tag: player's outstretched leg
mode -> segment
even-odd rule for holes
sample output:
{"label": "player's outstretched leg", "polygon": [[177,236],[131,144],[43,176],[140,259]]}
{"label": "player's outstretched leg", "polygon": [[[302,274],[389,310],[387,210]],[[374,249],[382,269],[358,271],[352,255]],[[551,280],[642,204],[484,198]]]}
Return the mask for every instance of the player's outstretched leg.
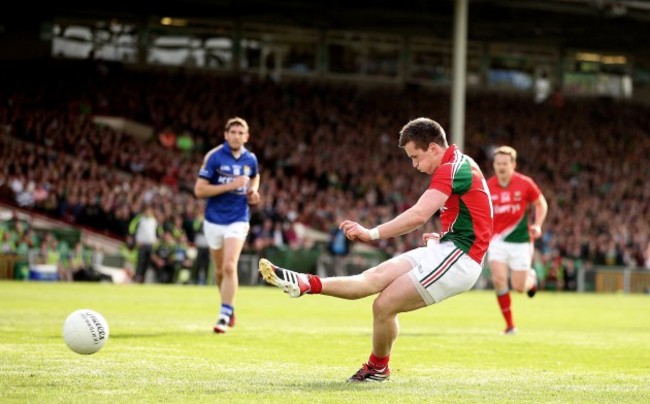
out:
{"label": "player's outstretched leg", "polygon": [[320,279],[314,275],[300,273],[275,266],[269,260],[262,258],[259,262],[259,271],[266,282],[280,288],[292,298],[297,298],[307,293],[312,294],[320,293],[322,287]]}

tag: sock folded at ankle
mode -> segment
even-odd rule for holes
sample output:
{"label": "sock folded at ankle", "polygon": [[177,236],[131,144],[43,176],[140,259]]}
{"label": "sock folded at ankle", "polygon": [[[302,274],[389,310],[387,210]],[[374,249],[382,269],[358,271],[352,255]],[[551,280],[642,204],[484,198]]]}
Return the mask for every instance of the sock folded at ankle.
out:
{"label": "sock folded at ankle", "polygon": [[309,294],[317,294],[321,293],[322,289],[322,283],[320,278],[316,275],[311,275],[311,274],[307,276],[309,282],[310,288]]}
{"label": "sock folded at ankle", "polygon": [[386,356],[387,357],[380,358],[374,355],[374,353],[371,353],[371,354],[368,361],[368,365],[373,368],[376,369],[381,369],[388,366],[390,355]]}
{"label": "sock folded at ankle", "polygon": [[230,305],[226,304],[223,304],[221,305],[220,314],[226,315],[229,317],[233,315],[234,313],[234,307]]}
{"label": "sock folded at ankle", "polygon": [[511,309],[511,299],[509,291],[506,290],[505,292],[501,292],[497,294],[497,299],[504,318],[505,319],[507,328],[513,328],[514,326],[513,317]]}

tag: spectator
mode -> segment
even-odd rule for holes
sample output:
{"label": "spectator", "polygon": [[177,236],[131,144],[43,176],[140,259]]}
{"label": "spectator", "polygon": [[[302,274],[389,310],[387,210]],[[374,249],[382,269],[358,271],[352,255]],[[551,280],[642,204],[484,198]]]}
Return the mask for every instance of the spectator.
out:
{"label": "spectator", "polygon": [[176,252],[177,246],[173,236],[168,230],[163,233],[162,239],[156,246],[153,252],[152,261],[156,270],[156,280],[161,283],[172,283],[176,272]]}
{"label": "spectator", "polygon": [[165,128],[159,135],[158,137],[161,145],[166,148],[168,149],[172,149],[176,147],[177,139],[176,135],[172,129],[170,128]]}
{"label": "spectator", "polygon": [[188,284],[191,279],[191,271],[193,264],[191,257],[190,259],[189,246],[187,236],[183,233],[177,240],[174,255],[174,274],[172,278],[173,282],[184,284]]}
{"label": "spectator", "polygon": [[201,212],[194,221],[195,233],[194,244],[197,250],[197,255],[195,261],[192,279],[194,283],[201,285],[206,285],[208,274],[210,267],[210,250],[205,236],[203,227],[204,223],[203,213]]}
{"label": "spectator", "polygon": [[138,262],[138,250],[133,236],[127,236],[124,244],[120,246],[119,251],[120,254],[124,260],[123,268],[126,273],[128,277],[132,279],[136,271],[137,266]]}
{"label": "spectator", "polygon": [[[351,242],[345,235],[342,229],[337,226],[330,231],[330,238],[327,249],[332,258],[330,268],[327,275],[330,276],[343,276],[348,275],[346,268],[347,264],[347,256],[350,254]],[[343,221],[343,218],[339,216],[338,221],[339,223]]]}
{"label": "spectator", "polygon": [[184,155],[189,156],[194,149],[194,140],[192,135],[188,131],[184,131],[177,139],[176,145],[177,149],[181,151]]}
{"label": "spectator", "polygon": [[139,283],[144,283],[146,272],[152,263],[152,256],[153,248],[158,240],[158,221],[155,216],[153,206],[147,205],[143,213],[136,216],[132,221],[130,227],[130,234],[133,234],[136,245],[138,248],[138,259],[136,269],[135,281]]}

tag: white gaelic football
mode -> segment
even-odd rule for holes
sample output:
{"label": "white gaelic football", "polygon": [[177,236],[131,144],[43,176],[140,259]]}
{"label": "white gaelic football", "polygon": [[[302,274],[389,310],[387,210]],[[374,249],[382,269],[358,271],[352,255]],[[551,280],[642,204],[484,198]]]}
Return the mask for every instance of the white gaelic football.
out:
{"label": "white gaelic football", "polygon": [[104,317],[95,311],[88,309],[82,309],[72,312],[66,319],[63,326],[63,338],[69,349],[79,354],[92,354],[100,350],[105,344],[109,337],[109,327]]}

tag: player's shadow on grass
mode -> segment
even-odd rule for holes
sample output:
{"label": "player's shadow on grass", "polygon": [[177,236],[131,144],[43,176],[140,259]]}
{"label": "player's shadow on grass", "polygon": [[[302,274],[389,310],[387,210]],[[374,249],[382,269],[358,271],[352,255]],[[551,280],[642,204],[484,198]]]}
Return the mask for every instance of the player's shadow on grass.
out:
{"label": "player's shadow on grass", "polygon": [[340,381],[332,380],[334,381],[320,382],[312,382],[300,384],[303,390],[310,391],[320,391],[325,392],[330,391],[345,391],[363,389],[371,389],[382,388],[382,387],[390,384],[390,381],[381,383],[373,382],[375,383],[348,383],[344,377]]}
{"label": "player's shadow on grass", "polygon": [[168,337],[174,335],[181,335],[178,333],[120,333],[118,334],[111,334],[110,337],[112,339],[118,339],[139,338],[149,338]]}
{"label": "player's shadow on grass", "polygon": [[410,338],[431,337],[441,337],[447,334],[440,332],[400,332],[399,337],[402,338]]}
{"label": "player's shadow on grass", "polygon": [[[445,332],[405,332],[401,331],[399,335],[400,338],[413,338],[428,337],[426,338],[435,337],[446,337],[455,336],[459,333]],[[484,336],[490,333],[479,331],[463,331],[463,336]]]}
{"label": "player's shadow on grass", "polygon": [[[151,338],[168,337],[174,335],[180,335],[180,333],[120,333],[118,334],[110,334],[109,339],[111,340],[118,339],[141,338]],[[60,339],[62,335],[58,334],[56,335],[50,335],[47,339]]]}

